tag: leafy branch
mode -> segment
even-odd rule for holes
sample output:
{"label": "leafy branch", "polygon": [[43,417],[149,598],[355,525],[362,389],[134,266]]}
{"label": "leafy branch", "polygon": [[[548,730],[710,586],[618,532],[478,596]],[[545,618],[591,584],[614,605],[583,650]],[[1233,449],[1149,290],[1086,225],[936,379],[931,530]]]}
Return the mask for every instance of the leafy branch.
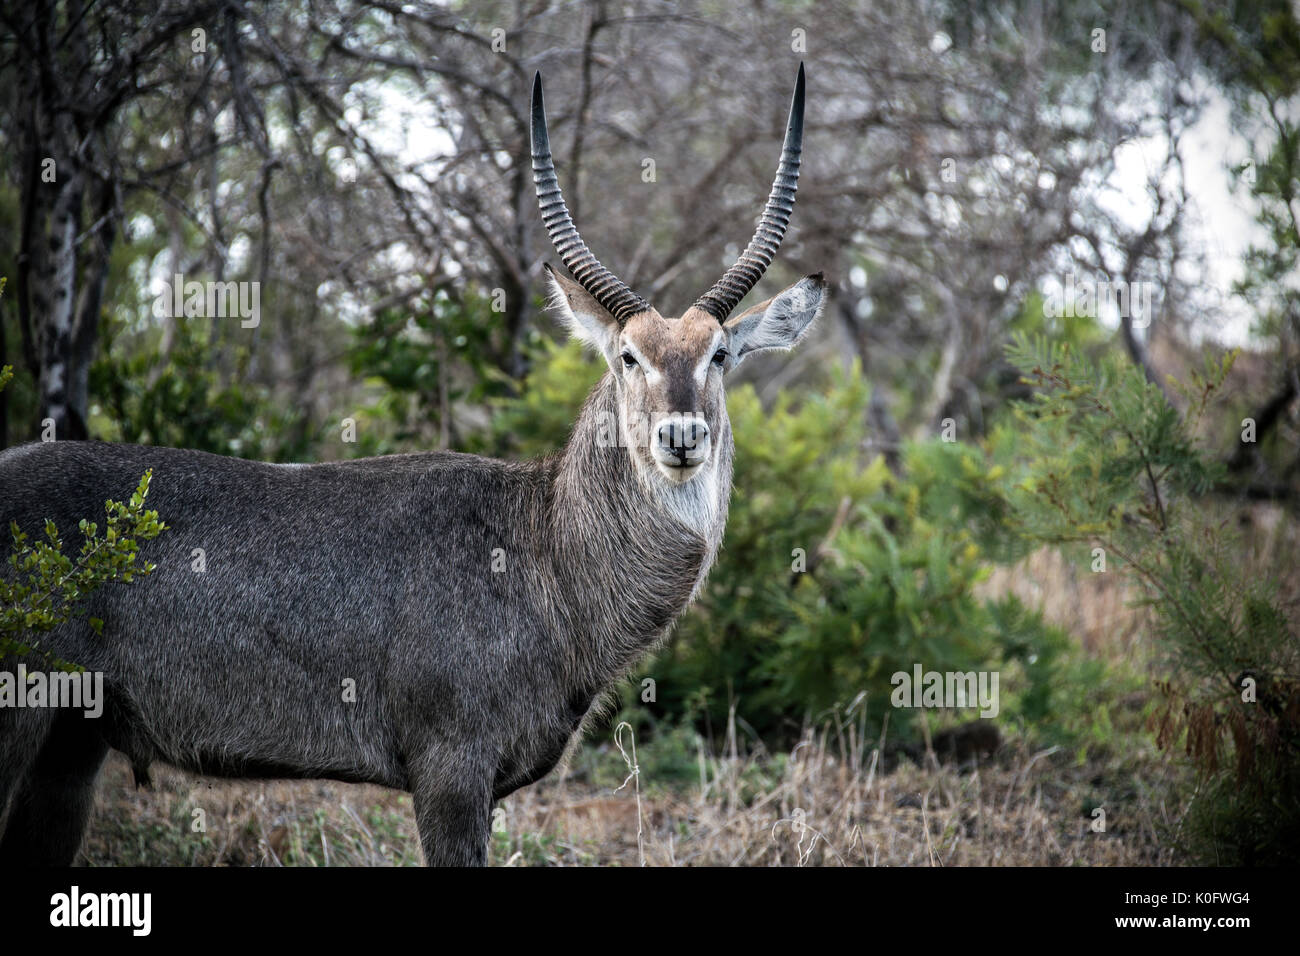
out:
{"label": "leafy branch", "polygon": [[[64,553],[64,542],[54,521],[45,520],[44,539],[32,539],[13,521],[10,526],[14,549],[8,560],[14,576],[0,576],[0,657],[40,651],[39,641],[26,636],[49,631],[78,613],[87,595],[103,585],[115,581],[129,583],[156,570],[152,562],[138,560],[138,540],[156,538],[167,526],[159,520],[157,512],[145,508],[152,472],[147,470],[127,502],[107,500],[105,504],[106,517],[102,533],[96,523],[82,518],[78,526],[84,541],[75,557]],[[102,633],[103,621],[91,616],[88,624],[98,633]]]}

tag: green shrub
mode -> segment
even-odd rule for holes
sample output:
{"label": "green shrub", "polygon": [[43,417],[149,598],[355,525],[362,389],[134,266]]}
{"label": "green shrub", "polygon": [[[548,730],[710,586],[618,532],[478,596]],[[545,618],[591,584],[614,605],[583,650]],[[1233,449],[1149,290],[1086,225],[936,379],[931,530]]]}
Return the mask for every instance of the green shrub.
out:
{"label": "green shrub", "polygon": [[353,374],[375,392],[376,398],[361,410],[368,426],[360,429],[357,442],[350,452],[357,457],[405,451],[411,446],[427,448],[445,438],[451,448],[464,446],[452,408],[465,403],[476,405],[511,391],[511,382],[491,363],[491,342],[497,322],[489,301],[472,288],[452,294],[445,288],[427,289],[410,301],[380,311],[352,329],[347,358]]}
{"label": "green shrub", "polygon": [[[183,448],[264,460],[292,460],[304,456],[307,447],[298,427],[302,413],[272,396],[270,389],[248,381],[229,380],[218,367],[218,347],[213,344],[203,324],[177,320],[171,351],[163,357],[157,330],[134,333],[115,315],[107,312],[100,331],[104,342],[90,370],[92,431],[107,440]],[[242,377],[250,358],[247,349],[234,349],[234,363]]]}
{"label": "green shrub", "polygon": [[1293,863],[1300,841],[1300,643],[1286,616],[1275,579],[1254,566],[1231,518],[1204,493],[1222,479],[1222,467],[1198,446],[1197,424],[1219,392],[1234,357],[1212,359],[1179,390],[1188,407],[1181,415],[1139,369],[1112,357],[1090,362],[1069,349],[1022,337],[1011,346],[1008,355],[1038,389],[1033,400],[1017,408],[1018,434],[1028,466],[1006,493],[1021,533],[1034,540],[1081,550],[1130,576],[1145,594],[1167,678],[1159,682],[1160,702],[1150,724],[1161,747],[1186,754],[1197,775],[1198,787],[1176,839],[1195,859],[1214,864]]}

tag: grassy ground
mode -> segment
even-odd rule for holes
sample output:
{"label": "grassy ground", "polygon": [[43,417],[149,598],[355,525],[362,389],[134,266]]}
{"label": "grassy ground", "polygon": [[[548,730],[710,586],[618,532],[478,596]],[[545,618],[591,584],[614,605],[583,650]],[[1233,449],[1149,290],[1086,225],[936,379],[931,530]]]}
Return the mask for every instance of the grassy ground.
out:
{"label": "grassy ground", "polygon": [[[503,800],[496,818],[491,860],[496,865],[704,865],[1156,865],[1172,862],[1159,837],[1173,821],[1156,796],[1160,764],[1116,760],[1079,763],[1059,750],[1030,751],[1011,740],[990,761],[965,769],[903,759],[892,772],[883,773],[878,750],[862,761],[843,758],[832,741],[808,738],[791,756],[703,759],[705,786],[657,786],[645,770],[620,791],[593,778],[626,776],[626,763],[612,746],[590,748],[565,772]],[[294,783],[209,781],[159,767],[153,793],[133,789],[128,765],[115,755],[101,780],[96,815],[83,853],[91,865],[414,865],[420,860],[409,796],[375,787],[321,782]],[[1105,808],[1106,832],[1094,832],[1094,809]],[[597,764],[605,769],[594,773],[577,767]],[[200,809],[205,832],[194,831]]]}
{"label": "grassy ground", "polygon": [[[584,747],[564,770],[502,802],[493,821],[492,862],[497,865],[940,865],[1160,865],[1174,861],[1160,841],[1175,815],[1159,801],[1166,764],[1152,752],[1082,760],[1057,748],[1032,749],[1021,739],[1006,740],[991,758],[954,767],[922,752],[917,762],[829,733],[807,737],[789,754],[714,757],[696,740],[699,781],[667,784],[656,781],[654,743],[639,749],[640,774],[630,779],[626,760],[611,743]],[[96,813],[83,855],[91,865],[413,865],[421,861],[409,796],[375,787],[323,782],[241,782],[206,780],[158,767],[153,792],[134,789],[126,761],[114,755],[100,783]],[[1096,829],[1098,807],[1105,811],[1105,831]]]}

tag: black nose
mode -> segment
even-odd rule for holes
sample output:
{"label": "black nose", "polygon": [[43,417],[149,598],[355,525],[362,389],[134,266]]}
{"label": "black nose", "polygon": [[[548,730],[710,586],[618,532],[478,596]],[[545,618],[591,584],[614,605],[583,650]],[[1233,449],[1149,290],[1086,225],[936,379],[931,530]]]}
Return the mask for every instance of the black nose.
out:
{"label": "black nose", "polygon": [[701,458],[709,436],[708,426],[702,419],[693,418],[675,418],[661,423],[658,429],[657,437],[660,447],[682,460]]}

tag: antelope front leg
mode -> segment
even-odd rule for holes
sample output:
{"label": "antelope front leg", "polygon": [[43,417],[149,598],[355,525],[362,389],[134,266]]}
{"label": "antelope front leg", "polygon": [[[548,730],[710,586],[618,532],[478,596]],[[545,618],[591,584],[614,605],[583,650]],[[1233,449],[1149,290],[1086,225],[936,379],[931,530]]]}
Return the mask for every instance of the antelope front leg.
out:
{"label": "antelope front leg", "polygon": [[492,797],[490,772],[479,773],[458,762],[427,760],[412,776],[414,807],[425,863],[429,866],[485,866],[487,862]]}

